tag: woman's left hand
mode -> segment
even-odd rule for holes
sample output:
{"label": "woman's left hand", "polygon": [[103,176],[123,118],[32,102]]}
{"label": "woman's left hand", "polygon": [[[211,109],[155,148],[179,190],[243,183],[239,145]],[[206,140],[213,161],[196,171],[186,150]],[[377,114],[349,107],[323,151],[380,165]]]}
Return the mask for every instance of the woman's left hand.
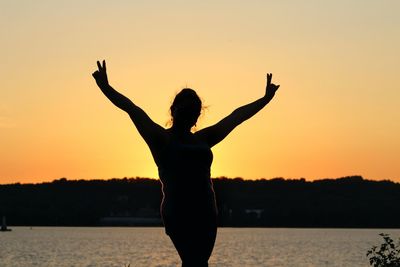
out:
{"label": "woman's left hand", "polygon": [[104,59],[103,61],[103,66],[98,60],[97,62],[98,70],[93,73],[92,75],[96,81],[99,87],[109,85],[108,80],[106,69],[106,63]]}

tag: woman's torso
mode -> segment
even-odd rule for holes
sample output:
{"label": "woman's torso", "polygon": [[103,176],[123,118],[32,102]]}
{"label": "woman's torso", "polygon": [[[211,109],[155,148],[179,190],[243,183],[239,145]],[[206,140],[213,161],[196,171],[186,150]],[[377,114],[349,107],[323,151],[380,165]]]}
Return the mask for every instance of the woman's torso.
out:
{"label": "woman's torso", "polygon": [[185,214],[185,216],[199,216],[207,214],[216,214],[217,210],[215,200],[215,196],[210,175],[210,168],[212,163],[213,157],[210,147],[206,143],[199,139],[193,134],[191,134],[185,138],[179,138],[171,133],[168,141],[164,148],[160,151],[157,164],[158,166],[159,176],[162,183],[163,199],[161,210],[163,217],[167,217],[171,215]]}

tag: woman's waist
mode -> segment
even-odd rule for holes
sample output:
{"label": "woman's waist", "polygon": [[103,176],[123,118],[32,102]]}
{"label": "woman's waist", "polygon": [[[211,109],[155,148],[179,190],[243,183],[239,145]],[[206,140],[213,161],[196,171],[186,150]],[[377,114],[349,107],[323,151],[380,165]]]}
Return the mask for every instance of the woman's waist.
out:
{"label": "woman's waist", "polygon": [[184,183],[178,183],[164,182],[162,186],[162,190],[164,198],[173,199],[210,199],[210,198],[214,199],[215,195],[212,183],[207,181],[202,182]]}
{"label": "woman's waist", "polygon": [[216,216],[217,212],[217,208],[215,198],[203,199],[187,199],[183,200],[175,198],[164,198],[161,205],[161,213],[163,217],[168,216],[172,216],[177,217],[181,216],[188,217]]}
{"label": "woman's waist", "polygon": [[163,200],[166,201],[175,201],[173,202],[179,201],[200,202],[200,203],[208,200],[215,201],[215,194],[213,189],[211,186],[202,188],[196,188],[196,190],[193,190],[193,188],[182,188],[163,186],[162,190],[163,194]]}
{"label": "woman's waist", "polygon": [[163,191],[162,207],[181,208],[204,208],[215,207],[216,203],[214,191],[211,189],[204,192],[193,192],[188,190],[181,192],[167,192]]}

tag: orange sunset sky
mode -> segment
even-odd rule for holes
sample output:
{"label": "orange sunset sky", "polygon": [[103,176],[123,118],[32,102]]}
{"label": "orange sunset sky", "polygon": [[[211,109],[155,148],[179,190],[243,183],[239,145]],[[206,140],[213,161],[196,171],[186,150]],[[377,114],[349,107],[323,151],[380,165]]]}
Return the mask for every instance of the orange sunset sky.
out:
{"label": "orange sunset sky", "polygon": [[198,124],[198,129],[215,123],[238,107],[263,96],[266,72],[273,72],[273,82],[282,85],[272,102],[255,117],[241,125],[222,142],[213,148],[214,158],[212,176],[242,177],[248,179],[280,177],[313,179],[357,175],[370,179],[388,179],[400,182],[400,14],[400,0],[277,1],[250,0],[246,1],[175,1],[78,0],[60,1],[4,1],[0,2],[1,63],[0,68],[0,183],[51,181],[58,178],[85,179],[140,176],[157,178],[157,169],[149,151],[126,114],[113,106],[97,87],[91,74],[96,68],[96,60],[106,59],[110,84],[145,110],[153,120],[164,126],[169,118],[168,110],[175,93],[187,86],[195,89],[208,107]]}

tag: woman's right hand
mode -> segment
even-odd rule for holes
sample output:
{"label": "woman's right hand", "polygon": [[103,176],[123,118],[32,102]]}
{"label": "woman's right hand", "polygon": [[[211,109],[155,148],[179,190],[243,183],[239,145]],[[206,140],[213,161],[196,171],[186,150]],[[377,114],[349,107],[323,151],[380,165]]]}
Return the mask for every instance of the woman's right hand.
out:
{"label": "woman's right hand", "polygon": [[106,63],[104,59],[103,62],[103,66],[98,60],[97,62],[98,70],[95,71],[92,75],[96,81],[99,87],[106,86],[108,86],[109,85],[106,71]]}
{"label": "woman's right hand", "polygon": [[281,85],[276,85],[271,82],[272,80],[272,73],[268,73],[267,76],[267,81],[265,97],[270,100],[274,97],[275,93],[278,89],[280,86]]}

